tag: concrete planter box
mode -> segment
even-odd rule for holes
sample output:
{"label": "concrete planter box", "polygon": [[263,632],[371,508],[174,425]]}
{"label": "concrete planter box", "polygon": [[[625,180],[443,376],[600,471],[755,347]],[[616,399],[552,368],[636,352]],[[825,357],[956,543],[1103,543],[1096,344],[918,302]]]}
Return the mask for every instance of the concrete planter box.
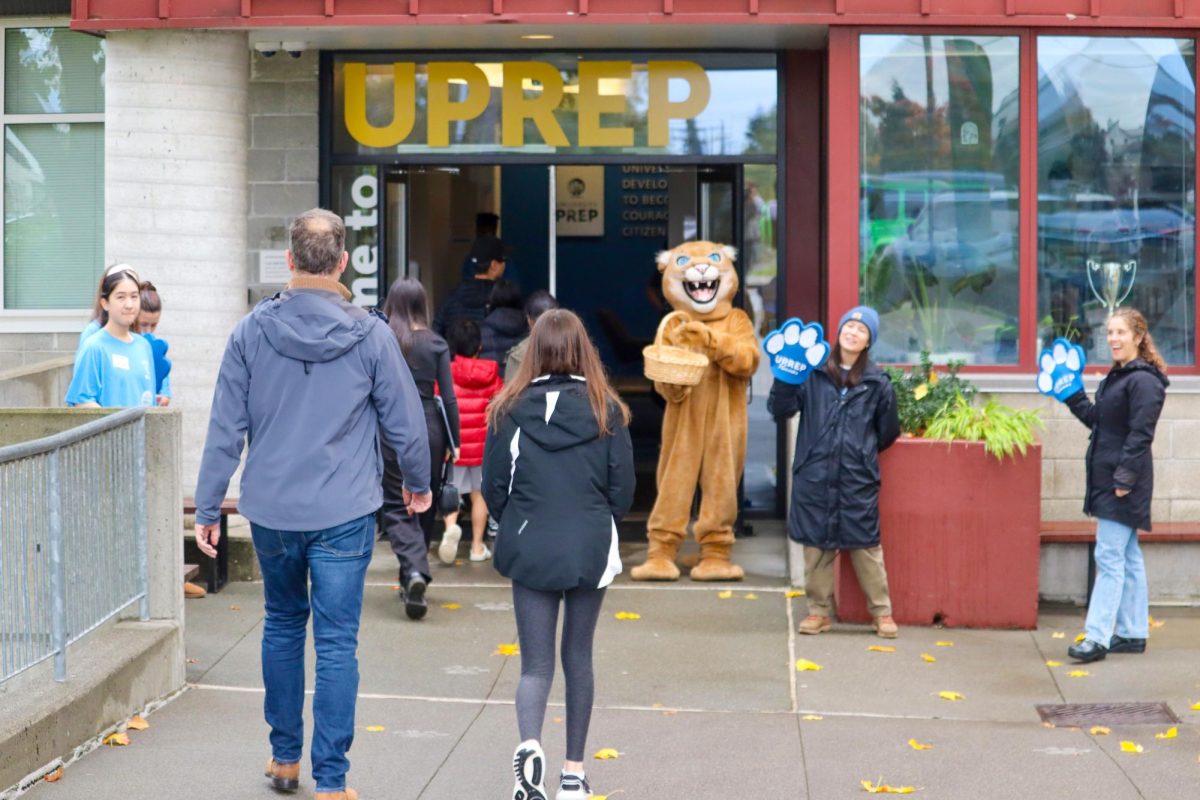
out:
{"label": "concrete planter box", "polygon": [[[901,624],[1035,629],[1038,603],[1041,460],[1041,445],[1032,446],[1025,456],[997,462],[978,442],[946,442],[903,438],[881,455],[881,517],[882,539],[895,619]],[[869,622],[870,616],[849,558],[839,557],[835,586],[837,614],[842,621]]]}

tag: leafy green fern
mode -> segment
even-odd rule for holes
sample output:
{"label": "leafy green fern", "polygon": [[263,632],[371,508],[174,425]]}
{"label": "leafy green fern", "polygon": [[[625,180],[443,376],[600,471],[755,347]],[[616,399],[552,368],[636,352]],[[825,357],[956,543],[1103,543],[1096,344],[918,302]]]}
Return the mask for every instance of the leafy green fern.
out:
{"label": "leafy green fern", "polygon": [[990,399],[981,407],[975,407],[961,392],[947,402],[933,418],[925,431],[925,438],[949,441],[956,440],[983,441],[986,451],[1000,461],[1018,452],[1024,456],[1027,446],[1035,442],[1034,429],[1045,427],[1036,411],[1014,409]]}

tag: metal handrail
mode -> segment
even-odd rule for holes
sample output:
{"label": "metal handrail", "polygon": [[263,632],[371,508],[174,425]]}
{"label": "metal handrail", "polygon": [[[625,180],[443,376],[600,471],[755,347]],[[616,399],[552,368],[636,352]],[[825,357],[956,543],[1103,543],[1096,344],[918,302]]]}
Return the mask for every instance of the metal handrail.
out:
{"label": "metal handrail", "polygon": [[6,446],[0,448],[0,464],[19,459],[32,457],[76,443],[105,432],[139,420],[145,416],[147,410],[144,406],[124,409],[101,418],[46,437]]}

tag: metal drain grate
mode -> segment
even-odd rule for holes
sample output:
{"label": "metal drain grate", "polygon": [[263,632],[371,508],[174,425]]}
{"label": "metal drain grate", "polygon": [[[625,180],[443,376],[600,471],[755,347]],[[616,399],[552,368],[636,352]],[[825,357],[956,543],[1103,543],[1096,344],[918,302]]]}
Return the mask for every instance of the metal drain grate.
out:
{"label": "metal drain grate", "polygon": [[1061,727],[1096,725],[1123,725],[1179,723],[1179,719],[1165,702],[1120,702],[1118,703],[1102,703],[1037,705],[1036,710],[1043,721]]}

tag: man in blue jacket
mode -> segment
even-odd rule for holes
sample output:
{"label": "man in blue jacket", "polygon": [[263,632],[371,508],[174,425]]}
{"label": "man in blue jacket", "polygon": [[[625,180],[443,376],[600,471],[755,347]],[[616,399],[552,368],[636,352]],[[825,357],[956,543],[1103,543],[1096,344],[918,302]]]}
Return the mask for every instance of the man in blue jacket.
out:
{"label": "man in blue jacket", "polygon": [[380,436],[397,452],[404,479],[404,495],[411,514],[426,510],[431,503],[427,434],[421,402],[394,335],[380,319],[348,302],[350,294],[338,280],[347,263],[344,222],[329,211],[314,209],[299,216],[291,225],[287,262],[294,276],[285,291],[260,303],[232,332],[221,363],[197,487],[196,542],[212,558],[219,535],[219,507],[247,439],[249,444],[238,511],[250,520],[253,542],[263,575],[266,614],[262,644],[262,667],[272,755],[266,773],[277,790],[296,791],[303,743],[304,661],[307,619],[312,611],[316,660],[311,759],[318,800],[356,800],[358,794],[344,785],[353,735],[358,676],[356,650],[366,571],[374,545],[375,513],[382,503]]}

